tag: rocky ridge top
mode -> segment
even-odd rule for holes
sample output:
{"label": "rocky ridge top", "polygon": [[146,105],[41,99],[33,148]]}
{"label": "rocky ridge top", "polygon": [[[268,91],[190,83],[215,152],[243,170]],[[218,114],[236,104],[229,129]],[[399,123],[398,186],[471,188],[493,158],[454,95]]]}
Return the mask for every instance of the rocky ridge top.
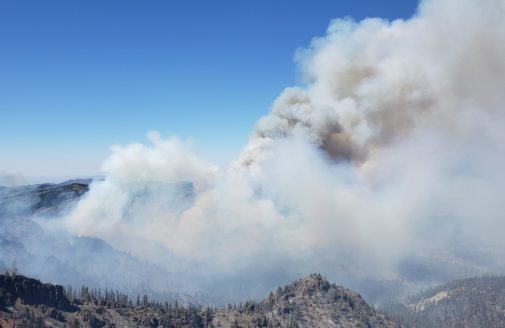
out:
{"label": "rocky ridge top", "polygon": [[[375,310],[372,306],[368,305],[358,293],[331,283],[319,274],[312,274],[283,287],[279,287],[275,293],[271,293],[266,299],[259,303],[249,302],[242,308],[226,311],[221,311],[216,314],[216,321],[224,327],[261,327],[265,326],[274,327],[400,327],[399,323]],[[262,325],[267,321],[269,325]]]}

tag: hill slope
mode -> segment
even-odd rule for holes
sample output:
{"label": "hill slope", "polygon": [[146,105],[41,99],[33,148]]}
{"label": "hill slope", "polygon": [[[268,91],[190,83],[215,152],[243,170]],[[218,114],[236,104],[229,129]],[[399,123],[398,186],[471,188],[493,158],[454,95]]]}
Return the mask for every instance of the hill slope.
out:
{"label": "hill slope", "polygon": [[[14,269],[35,278],[54,282],[75,287],[85,284],[94,288],[114,288],[126,293],[146,293],[161,299],[190,298],[196,288],[188,282],[183,285],[181,281],[171,269],[139,258],[132,254],[115,249],[108,243],[98,238],[73,235],[63,229],[45,229],[44,224],[53,223],[73,209],[80,199],[86,195],[93,180],[85,179],[83,180],[72,180],[57,184],[44,184],[10,187],[0,187],[0,272]],[[158,192],[165,196],[172,195],[178,201],[192,192],[191,185],[182,185],[179,193],[178,186],[146,183],[137,187],[137,193],[131,197],[130,205],[134,210],[136,202],[143,202],[146,193]],[[170,259],[170,254],[163,249],[163,254]]]}
{"label": "hill slope", "polygon": [[427,327],[505,327],[505,277],[486,276],[482,277],[456,280],[421,293],[400,304],[390,305],[387,311],[402,317],[408,322],[409,326],[422,328]]}

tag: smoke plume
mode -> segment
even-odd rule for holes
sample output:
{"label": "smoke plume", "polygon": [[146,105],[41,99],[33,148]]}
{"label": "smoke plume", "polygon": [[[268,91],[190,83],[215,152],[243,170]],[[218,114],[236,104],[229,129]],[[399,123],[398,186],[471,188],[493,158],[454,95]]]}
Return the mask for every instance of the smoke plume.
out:
{"label": "smoke plume", "polygon": [[227,169],[213,166],[192,152],[189,146],[175,137],[164,139],[154,132],[149,134],[150,143],[114,146],[103,166],[105,180],[92,183],[89,193],[65,220],[65,226],[75,234],[102,238],[117,248],[184,274],[191,271],[209,286],[217,286],[230,277],[247,282],[249,296],[307,272],[318,271],[371,295],[365,286],[370,281],[399,282],[408,286],[486,272],[504,272],[505,192],[505,115],[503,86],[505,79],[505,2],[498,0],[428,0],[421,3],[415,16],[407,20],[386,21],[374,18],[356,22],[350,19],[337,19],[331,22],[325,36],[313,39],[309,47],[295,54],[303,77],[303,86],[286,88],[275,101],[269,114],[258,121],[245,148]]}

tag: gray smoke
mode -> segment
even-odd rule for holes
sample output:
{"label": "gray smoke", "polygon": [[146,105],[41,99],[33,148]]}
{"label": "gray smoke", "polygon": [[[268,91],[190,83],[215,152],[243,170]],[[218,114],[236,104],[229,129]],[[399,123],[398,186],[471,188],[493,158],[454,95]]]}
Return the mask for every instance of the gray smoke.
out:
{"label": "gray smoke", "polygon": [[[144,259],[200,277],[208,289],[215,292],[224,285],[248,284],[241,294],[252,295],[308,272],[321,271],[330,278],[356,288],[373,298],[372,281],[379,281],[384,285],[419,286],[457,277],[504,270],[505,240],[501,235],[505,228],[503,196],[505,192],[505,115],[503,85],[505,77],[505,3],[501,0],[428,0],[421,3],[416,15],[407,20],[366,19],[360,22],[339,19],[332,21],[325,36],[314,39],[308,48],[297,53],[297,60],[304,77],[304,86],[285,89],[275,102],[270,113],[259,120],[245,149],[228,168],[216,168],[195,155],[187,145],[176,138],[163,139],[155,133],[148,135],[152,143],[115,146],[103,166],[106,180],[93,183],[90,192],[64,221],[65,227],[74,234],[102,238],[114,246]],[[139,184],[192,184],[191,198],[152,191],[129,211]],[[151,250],[161,248],[169,257]]]}

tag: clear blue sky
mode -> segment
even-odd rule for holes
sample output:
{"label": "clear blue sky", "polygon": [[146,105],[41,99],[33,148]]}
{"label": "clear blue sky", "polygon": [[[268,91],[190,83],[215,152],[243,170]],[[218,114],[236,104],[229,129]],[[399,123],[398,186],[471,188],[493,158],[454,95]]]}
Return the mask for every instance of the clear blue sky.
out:
{"label": "clear blue sky", "polygon": [[312,37],[324,35],[330,19],[347,16],[359,20],[366,17],[407,18],[415,12],[418,0],[349,0],[345,1],[301,0],[234,0],[227,1],[195,0],[32,0],[0,0],[0,172],[18,173],[27,176],[60,176],[97,174],[111,144],[144,141],[147,130],[159,130],[163,136],[176,135],[183,139],[192,138],[197,151],[222,164],[237,154],[245,143],[255,121],[268,112],[271,103],[284,87],[297,84],[297,74],[293,59],[295,49],[308,45]]}

